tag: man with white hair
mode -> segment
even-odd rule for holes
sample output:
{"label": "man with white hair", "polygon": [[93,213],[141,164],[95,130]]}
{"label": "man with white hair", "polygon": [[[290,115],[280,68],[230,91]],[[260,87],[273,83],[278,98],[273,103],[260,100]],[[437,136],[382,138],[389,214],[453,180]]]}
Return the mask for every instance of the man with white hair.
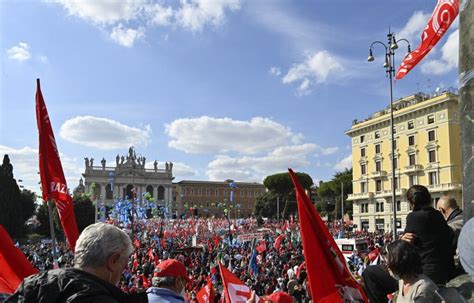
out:
{"label": "man with white hair", "polygon": [[131,297],[123,292],[117,287],[123,271],[127,265],[133,249],[129,236],[122,230],[112,225],[101,223],[96,223],[89,226],[83,230],[76,243],[74,260],[75,264],[73,268],[56,269],[30,276],[26,278],[7,302],[66,302],[70,303],[77,302],[105,303],[132,302],[146,302],[146,294],[142,293]]}

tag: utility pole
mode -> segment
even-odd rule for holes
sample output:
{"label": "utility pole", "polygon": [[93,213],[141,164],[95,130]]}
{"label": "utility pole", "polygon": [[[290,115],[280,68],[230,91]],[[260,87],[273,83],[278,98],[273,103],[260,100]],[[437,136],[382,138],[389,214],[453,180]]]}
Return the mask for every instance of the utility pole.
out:
{"label": "utility pole", "polygon": [[459,33],[459,102],[461,129],[461,139],[463,179],[462,197],[465,222],[474,216],[474,103],[474,80],[474,3],[466,0],[461,0],[459,11],[460,18]]}

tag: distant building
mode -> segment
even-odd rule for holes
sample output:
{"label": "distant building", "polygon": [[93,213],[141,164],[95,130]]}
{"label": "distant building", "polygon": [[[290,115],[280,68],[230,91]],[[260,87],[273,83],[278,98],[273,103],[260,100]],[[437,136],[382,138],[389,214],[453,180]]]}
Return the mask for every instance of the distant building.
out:
{"label": "distant building", "polygon": [[266,190],[262,183],[236,182],[229,180],[221,182],[215,181],[200,181],[184,180],[174,184],[173,201],[173,212],[179,215],[188,215],[192,214],[200,216],[222,215],[224,207],[228,209],[230,218],[247,217],[253,214],[257,197],[263,194]]}
{"label": "distant building", "polygon": [[[394,102],[395,156],[394,154],[397,216],[397,228],[405,228],[409,206],[406,200],[406,189],[415,184],[425,185],[431,193],[434,202],[443,195],[450,195],[461,201],[462,172],[461,167],[461,143],[458,96],[452,93],[446,92],[431,98],[421,94],[412,95]],[[353,121],[352,128],[345,133],[352,138],[353,192],[348,199],[353,201],[353,209],[354,223],[361,229],[390,231],[392,224],[392,192],[390,110],[386,109],[373,115],[368,119],[362,122]]]}
{"label": "distant building", "polygon": [[127,156],[116,155],[115,166],[106,166],[106,159],[102,159],[98,165],[94,165],[94,158],[84,158],[85,162],[85,172],[82,174],[84,178],[84,185],[81,178],[80,184],[74,191],[90,192],[92,184],[95,183],[95,188],[92,200],[98,199],[106,202],[106,204],[111,204],[115,198],[140,197],[148,191],[158,204],[169,207],[172,200],[172,193],[173,187],[172,182],[174,178],[172,173],[173,163],[169,162],[164,163],[164,168],[158,168],[158,162],[154,160],[152,169],[145,168],[146,158],[140,155],[137,155],[133,147],[130,147]]}

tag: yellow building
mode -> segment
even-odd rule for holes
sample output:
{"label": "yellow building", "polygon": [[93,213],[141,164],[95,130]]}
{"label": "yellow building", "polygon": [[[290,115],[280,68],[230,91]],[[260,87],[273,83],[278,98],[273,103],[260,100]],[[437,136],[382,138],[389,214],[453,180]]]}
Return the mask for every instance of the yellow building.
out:
{"label": "yellow building", "polygon": [[[403,98],[394,102],[395,158],[395,169],[397,220],[397,228],[404,229],[409,208],[406,198],[406,191],[411,185],[420,184],[429,187],[434,203],[443,195],[452,195],[461,203],[462,172],[461,167],[461,140],[458,101],[458,96],[448,91],[431,98],[420,93]],[[348,199],[353,201],[353,210],[354,222],[359,229],[392,231],[392,186],[390,116],[390,110],[386,109],[374,114],[364,121],[354,120],[352,127],[345,133],[352,138],[353,192]]]}

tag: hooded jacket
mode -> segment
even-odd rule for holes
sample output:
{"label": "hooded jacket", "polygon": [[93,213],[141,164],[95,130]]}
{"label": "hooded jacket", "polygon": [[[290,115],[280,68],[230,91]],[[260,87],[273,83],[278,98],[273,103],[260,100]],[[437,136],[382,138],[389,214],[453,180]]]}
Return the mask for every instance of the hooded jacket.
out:
{"label": "hooded jacket", "polygon": [[65,269],[57,269],[30,276],[26,278],[11,297],[6,300],[6,302],[26,302],[49,303],[74,303],[78,302],[99,303],[143,302],[147,302],[145,293],[132,295],[128,295],[115,286],[93,275],[79,269],[73,268],[67,268]]}

